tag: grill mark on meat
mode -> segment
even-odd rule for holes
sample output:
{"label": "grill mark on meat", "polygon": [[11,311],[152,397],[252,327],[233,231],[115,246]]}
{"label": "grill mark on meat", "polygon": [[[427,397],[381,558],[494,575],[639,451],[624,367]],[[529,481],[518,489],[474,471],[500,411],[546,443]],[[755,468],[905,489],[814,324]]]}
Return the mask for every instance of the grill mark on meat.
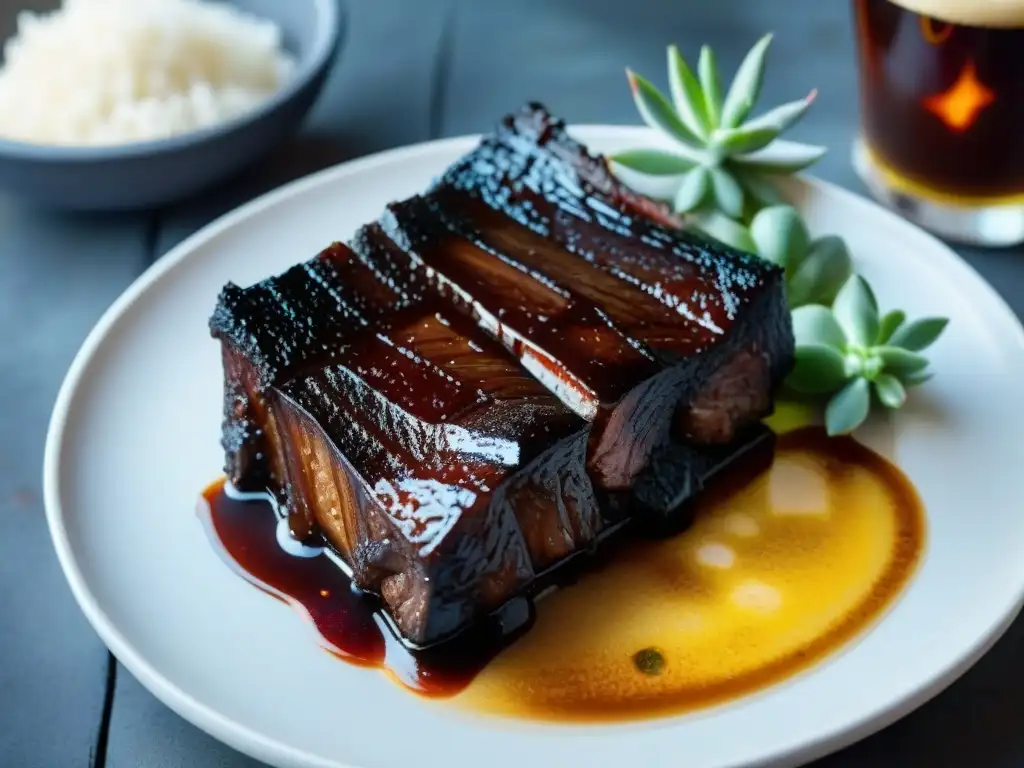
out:
{"label": "grill mark on meat", "polygon": [[[451,166],[430,191],[429,198],[448,228],[509,261],[519,261],[544,283],[557,274],[564,285],[574,274],[573,289],[597,303],[618,284],[623,295],[633,293],[631,302],[612,301],[601,304],[614,326],[656,362],[655,368],[629,365],[615,372],[613,387],[601,388],[601,373],[556,350],[565,335],[548,329],[542,341],[533,326],[514,314],[503,318],[502,333],[525,337],[563,370],[559,377],[577,380],[575,390],[559,392],[567,404],[595,423],[590,466],[602,482],[616,488],[627,486],[646,463],[644,455],[668,439],[671,430],[667,424],[647,424],[644,419],[675,420],[677,436],[690,442],[716,444],[731,442],[743,428],[769,414],[778,375],[791,365],[793,342],[790,329],[773,318],[786,310],[782,270],[754,256],[719,247],[673,228],[663,217],[637,216],[635,207],[607,197],[608,179],[597,169],[601,164],[568,136],[564,125],[535,105],[509,117],[471,153]],[[644,386],[649,379],[670,366],[682,368],[685,375],[661,380],[673,386]],[[598,402],[581,409],[571,399],[580,390],[593,392]],[[472,297],[493,315],[500,302],[484,292]],[[583,264],[606,276],[608,282],[597,282]],[[775,335],[761,334],[757,325],[767,322]],[[644,402],[632,395],[637,388],[654,401]],[[744,393],[742,384],[761,388],[757,393]],[[747,368],[744,375],[722,372]]]}
{"label": "grill mark on meat", "polygon": [[452,232],[442,221],[434,218],[437,212],[421,199],[391,206],[384,229],[399,244],[415,256],[429,271],[429,278],[442,288],[449,288],[459,301],[475,312],[481,324],[515,353],[522,353],[524,345],[557,367],[561,379],[571,382],[577,397],[566,404],[591,420],[603,401],[614,400],[623,393],[617,390],[627,368],[656,371],[651,354],[642,343],[635,340],[601,308],[579,293],[577,283],[572,286],[549,271],[545,272]]}
{"label": "grill mark on meat", "polygon": [[[336,333],[341,346],[324,368],[291,354],[275,372],[279,383],[269,386],[264,419],[272,411],[283,426],[283,475],[277,492],[297,519],[320,529],[352,571],[356,584],[381,592],[401,633],[412,642],[429,642],[456,630],[481,611],[492,610],[535,578],[534,560],[547,564],[543,550],[533,552],[508,499],[511,494],[539,512],[539,519],[524,522],[565,530],[572,549],[583,547],[603,524],[581,451],[569,452],[560,441],[576,434],[576,446],[585,443],[585,423],[567,409],[470,320],[449,308],[438,296],[406,290],[417,274],[407,256],[404,271],[399,265],[403,254],[370,229],[359,236],[362,253],[345,258],[336,247],[325,286],[303,269],[309,287],[329,297],[371,275],[389,288],[376,295],[403,297],[402,309],[386,311],[365,294],[351,304],[351,324]],[[301,296],[306,287],[293,280],[287,289]],[[262,308],[264,291],[251,306]],[[294,305],[291,294],[278,303]]]}

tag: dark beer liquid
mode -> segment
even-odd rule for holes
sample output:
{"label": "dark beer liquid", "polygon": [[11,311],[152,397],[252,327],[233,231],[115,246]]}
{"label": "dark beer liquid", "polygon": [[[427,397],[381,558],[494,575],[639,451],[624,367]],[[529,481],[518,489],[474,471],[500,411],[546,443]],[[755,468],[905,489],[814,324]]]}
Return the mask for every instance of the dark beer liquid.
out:
{"label": "dark beer liquid", "polygon": [[1024,29],[986,28],[953,24],[906,10],[887,0],[854,0],[859,38],[862,122],[869,153],[893,186],[924,198],[948,198],[966,203],[986,201],[996,203],[1024,198],[1024,100]]}

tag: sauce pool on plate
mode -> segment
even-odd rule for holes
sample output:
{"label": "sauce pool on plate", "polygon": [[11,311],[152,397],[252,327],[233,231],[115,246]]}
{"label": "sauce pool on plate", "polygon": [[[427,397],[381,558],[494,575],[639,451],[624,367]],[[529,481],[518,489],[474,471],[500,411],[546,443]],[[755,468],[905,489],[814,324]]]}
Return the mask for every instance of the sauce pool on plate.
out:
{"label": "sauce pool on plate", "polygon": [[816,663],[872,624],[897,596],[914,571],[925,544],[925,518],[917,492],[898,468],[851,438],[829,438],[819,428],[802,428],[780,435],[772,467],[743,482],[722,483],[700,500],[694,525],[681,535],[656,541],[634,540],[571,586],[540,600],[530,628],[512,642],[487,626],[435,652],[412,654],[395,640],[370,597],[353,593],[344,574],[322,553],[289,554],[278,544],[276,515],[267,500],[244,501],[228,497],[220,483],[209,488],[200,509],[216,547],[241,576],[310,616],[326,649],[352,663],[382,667],[408,688],[479,712],[560,721],[622,720],[676,714],[717,704],[776,683]]}

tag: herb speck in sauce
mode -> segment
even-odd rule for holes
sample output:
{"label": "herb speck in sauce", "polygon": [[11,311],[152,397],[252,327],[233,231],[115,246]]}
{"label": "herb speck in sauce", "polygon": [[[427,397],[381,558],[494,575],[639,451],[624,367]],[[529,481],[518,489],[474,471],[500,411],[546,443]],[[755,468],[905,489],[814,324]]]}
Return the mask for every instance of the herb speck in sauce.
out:
{"label": "herb speck in sauce", "polygon": [[655,676],[659,675],[664,671],[665,663],[665,659],[661,652],[653,648],[646,648],[636,653],[633,657],[633,662],[636,668],[642,673],[646,675]]}

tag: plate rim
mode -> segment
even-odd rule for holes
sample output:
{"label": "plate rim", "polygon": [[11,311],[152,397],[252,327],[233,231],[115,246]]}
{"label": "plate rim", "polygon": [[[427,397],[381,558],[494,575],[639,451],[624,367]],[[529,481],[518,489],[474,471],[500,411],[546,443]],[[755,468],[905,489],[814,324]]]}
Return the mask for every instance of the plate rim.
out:
{"label": "plate rim", "polygon": [[[47,525],[62,572],[81,611],[109,651],[136,679],[167,707],[192,724],[244,754],[280,765],[321,768],[366,768],[316,755],[265,735],[229,717],[190,695],[169,679],[124,637],[97,601],[79,565],[66,528],[60,490],[61,458],[69,416],[77,393],[88,370],[115,324],[163,277],[219,235],[295,196],[353,175],[458,147],[472,148],[482,135],[474,133],[404,145],[343,162],[290,181],[221,215],[181,241],[146,269],[108,306],[87,334],[63,379],[52,410],[46,434],[42,473],[43,495]],[[1018,588],[1015,602],[1005,612],[1001,620],[981,633],[977,642],[934,676],[898,698],[877,706],[863,719],[815,736],[800,745],[758,757],[759,764],[781,766],[798,766],[845,748],[893,724],[941,693],[979,661],[1012,625],[1024,606],[1024,582]],[[1019,345],[1024,348],[1024,323],[984,276],[943,241],[868,198],[839,185],[807,174],[796,176],[801,186],[824,192],[843,203],[923,236],[946,259],[943,268],[975,279],[990,301],[990,309],[1009,318]],[[649,144],[655,133],[642,125],[592,124],[569,124],[569,131],[585,142],[633,137]]]}

